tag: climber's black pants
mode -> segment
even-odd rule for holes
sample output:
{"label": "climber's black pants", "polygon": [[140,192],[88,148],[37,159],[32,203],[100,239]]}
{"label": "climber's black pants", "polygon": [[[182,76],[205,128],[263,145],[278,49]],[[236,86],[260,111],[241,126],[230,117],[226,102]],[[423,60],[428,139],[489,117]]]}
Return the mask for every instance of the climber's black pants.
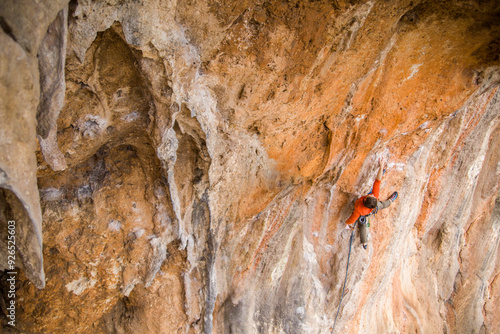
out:
{"label": "climber's black pants", "polygon": [[[366,217],[365,224],[361,223],[361,216],[358,220],[358,224],[360,232],[360,239],[362,244],[363,244],[367,243],[368,237],[368,228],[366,225],[367,222],[369,222],[369,217]],[[386,208],[389,207],[392,202],[389,199],[385,201],[378,201],[377,204],[377,212]]]}

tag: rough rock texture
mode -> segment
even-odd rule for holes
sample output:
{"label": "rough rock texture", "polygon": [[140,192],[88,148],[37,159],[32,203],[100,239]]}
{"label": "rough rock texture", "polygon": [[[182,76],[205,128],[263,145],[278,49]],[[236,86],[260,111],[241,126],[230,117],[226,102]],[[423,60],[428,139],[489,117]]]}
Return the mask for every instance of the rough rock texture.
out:
{"label": "rough rock texture", "polygon": [[7,269],[7,221],[13,219],[17,222],[17,265],[26,269],[26,274],[37,287],[42,288],[45,284],[42,249],[42,217],[36,180],[36,159],[34,153],[36,146],[36,111],[39,99],[40,91],[38,63],[35,55],[49,25],[54,19],[60,9],[65,6],[64,2],[54,0],[48,4],[34,3],[30,1],[11,1],[7,0],[0,3],[0,38],[2,47],[0,51],[0,118],[1,122],[0,143],[0,217],[2,253],[0,263],[0,269]]}
{"label": "rough rock texture", "polygon": [[[497,333],[500,329],[500,255],[500,6],[497,1],[354,1],[252,1],[200,0],[96,1],[84,0],[40,2],[26,0],[0,2],[0,38],[5,46],[0,52],[0,148],[0,214],[4,249],[6,220],[17,220],[21,274],[18,278],[16,328],[3,324],[4,332],[31,333],[330,333],[344,281],[350,234],[343,226],[357,198],[371,190],[379,158],[389,161],[382,185],[383,199],[398,189],[399,199],[372,219],[368,251],[361,248],[357,236],[352,251],[347,287],[335,329],[338,333]],[[3,276],[0,286],[4,295],[7,287]],[[2,249],[2,269],[7,267]],[[0,306],[5,314],[5,295]]]}

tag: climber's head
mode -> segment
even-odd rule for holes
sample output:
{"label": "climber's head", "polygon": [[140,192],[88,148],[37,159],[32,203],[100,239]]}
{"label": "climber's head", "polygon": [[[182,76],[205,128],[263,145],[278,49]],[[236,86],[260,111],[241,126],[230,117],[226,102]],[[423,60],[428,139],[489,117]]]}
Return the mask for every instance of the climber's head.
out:
{"label": "climber's head", "polygon": [[374,196],[370,195],[368,195],[364,200],[363,202],[364,206],[370,209],[374,209],[377,205],[377,200]]}

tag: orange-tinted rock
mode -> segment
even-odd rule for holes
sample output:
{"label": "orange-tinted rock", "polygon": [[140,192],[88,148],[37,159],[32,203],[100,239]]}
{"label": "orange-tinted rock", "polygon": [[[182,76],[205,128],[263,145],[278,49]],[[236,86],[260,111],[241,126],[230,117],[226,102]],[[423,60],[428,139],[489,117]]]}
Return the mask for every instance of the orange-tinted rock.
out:
{"label": "orange-tinted rock", "polygon": [[[26,129],[32,145],[18,150],[27,163],[19,166],[17,179],[36,171],[38,184],[28,178],[17,186],[40,191],[31,204],[43,212],[43,256],[47,287],[40,290],[33,286],[33,272],[18,276],[16,329],[27,332],[58,333],[330,333],[339,304],[349,250],[350,232],[343,228],[357,198],[371,190],[380,159],[388,162],[382,185],[381,200],[397,190],[400,196],[391,206],[372,217],[367,251],[360,246],[357,230],[354,236],[346,285],[335,332],[403,333],[468,332],[495,333],[499,327],[499,217],[500,112],[499,5],[494,1],[207,1],[78,1],[68,3],[68,18],[64,104],[57,119],[57,127],[34,152],[37,89],[12,95],[17,104],[28,95],[31,117],[15,124]],[[3,38],[18,34],[25,39],[8,41],[29,48],[22,74],[38,77],[35,55],[46,31],[37,31],[29,41],[21,23],[8,27],[13,17],[2,20]],[[49,12],[39,28],[46,30],[61,8],[43,7]],[[15,81],[11,70],[1,77],[2,86]],[[2,124],[2,144],[12,137]],[[10,220],[5,204],[0,215]],[[10,150],[22,146],[13,140]]]}

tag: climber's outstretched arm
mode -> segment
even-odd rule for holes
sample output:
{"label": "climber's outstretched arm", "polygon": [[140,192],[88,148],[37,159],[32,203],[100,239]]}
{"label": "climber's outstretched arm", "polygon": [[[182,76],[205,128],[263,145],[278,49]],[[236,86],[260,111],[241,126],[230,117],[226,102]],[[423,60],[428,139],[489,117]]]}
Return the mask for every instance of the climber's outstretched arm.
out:
{"label": "climber's outstretched arm", "polygon": [[379,162],[379,170],[376,178],[373,185],[372,190],[370,194],[374,196],[378,199],[380,192],[381,181],[384,173],[385,165],[383,159],[380,159]]}
{"label": "climber's outstretched arm", "polygon": [[381,160],[380,158],[379,163],[379,169],[376,180],[382,180],[383,175],[385,167],[385,163],[382,158]]}

